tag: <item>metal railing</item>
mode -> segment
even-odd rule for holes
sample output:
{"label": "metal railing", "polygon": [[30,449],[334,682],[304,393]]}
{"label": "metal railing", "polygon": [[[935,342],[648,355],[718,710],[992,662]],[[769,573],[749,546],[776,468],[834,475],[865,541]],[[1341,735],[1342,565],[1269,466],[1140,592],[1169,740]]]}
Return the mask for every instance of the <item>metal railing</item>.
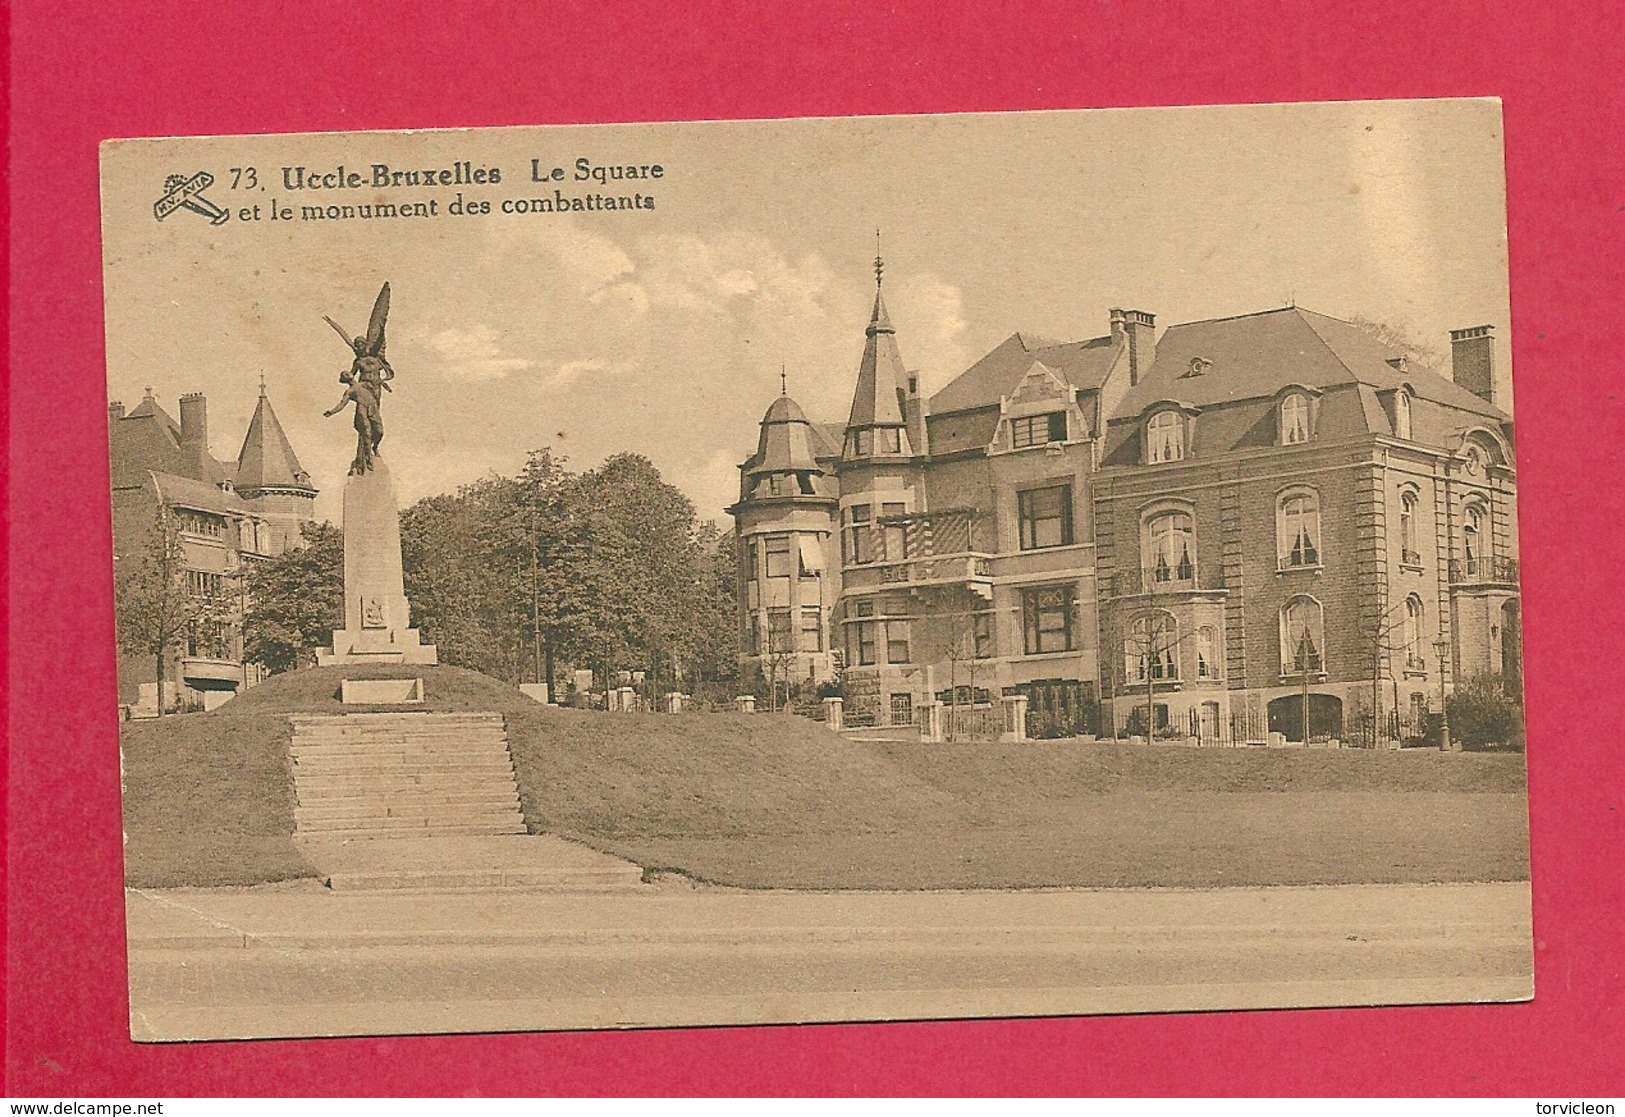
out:
{"label": "metal railing", "polygon": [[1504,556],[1490,556],[1465,559],[1451,559],[1448,565],[1448,576],[1451,584],[1503,583],[1508,584],[1518,584],[1520,571],[1518,559]]}
{"label": "metal railing", "polygon": [[1107,597],[1119,597],[1146,594],[1171,593],[1219,590],[1225,588],[1222,569],[1217,566],[1207,567],[1191,565],[1178,567],[1156,567],[1118,571],[1102,576],[1102,584]]}

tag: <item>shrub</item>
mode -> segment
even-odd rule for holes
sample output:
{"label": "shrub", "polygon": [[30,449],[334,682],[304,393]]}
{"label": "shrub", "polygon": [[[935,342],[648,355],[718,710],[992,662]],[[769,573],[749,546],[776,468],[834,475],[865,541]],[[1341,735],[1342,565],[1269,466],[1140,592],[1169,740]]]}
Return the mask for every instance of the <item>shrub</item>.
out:
{"label": "shrub", "polygon": [[1485,748],[1503,746],[1522,748],[1524,740],[1523,712],[1520,704],[1508,693],[1503,679],[1497,675],[1486,675],[1464,680],[1448,698],[1447,711],[1451,735],[1467,748]]}

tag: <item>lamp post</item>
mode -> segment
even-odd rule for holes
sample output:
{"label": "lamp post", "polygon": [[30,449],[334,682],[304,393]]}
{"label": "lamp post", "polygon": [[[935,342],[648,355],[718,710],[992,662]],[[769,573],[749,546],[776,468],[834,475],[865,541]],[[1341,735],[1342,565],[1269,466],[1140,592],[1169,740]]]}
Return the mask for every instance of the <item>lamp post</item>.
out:
{"label": "lamp post", "polygon": [[1438,656],[1441,703],[1440,751],[1453,751],[1448,721],[1446,685],[1447,658],[1450,650],[1450,640],[1446,637],[1442,636],[1433,643]]}

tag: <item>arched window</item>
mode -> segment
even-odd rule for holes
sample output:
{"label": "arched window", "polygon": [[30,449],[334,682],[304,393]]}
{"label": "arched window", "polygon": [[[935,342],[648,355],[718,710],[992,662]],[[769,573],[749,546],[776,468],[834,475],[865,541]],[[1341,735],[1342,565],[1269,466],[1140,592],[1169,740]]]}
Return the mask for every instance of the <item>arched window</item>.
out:
{"label": "arched window", "polygon": [[1185,511],[1171,510],[1153,515],[1146,523],[1145,536],[1146,571],[1145,578],[1148,590],[1159,583],[1190,582],[1194,580],[1194,539],[1191,514]]}
{"label": "arched window", "polygon": [[1465,572],[1469,576],[1478,574],[1485,555],[1482,531],[1483,512],[1480,506],[1475,504],[1466,507],[1462,531],[1463,556]]}
{"label": "arched window", "polygon": [[1294,490],[1281,497],[1277,517],[1279,567],[1283,569],[1319,566],[1321,559],[1318,495],[1312,490]]}
{"label": "arched window", "polygon": [[1165,612],[1140,615],[1130,625],[1124,639],[1124,682],[1144,684],[1148,681],[1174,680],[1178,678],[1176,650],[1178,639],[1174,618]]}
{"label": "arched window", "polygon": [[1425,665],[1422,649],[1423,629],[1423,605],[1419,597],[1414,594],[1405,599],[1402,636],[1406,668],[1423,669]]}
{"label": "arched window", "polygon": [[1410,440],[1412,436],[1410,395],[1406,390],[1402,389],[1395,392],[1394,399],[1394,425],[1396,438]]}
{"label": "arched window", "polygon": [[1322,650],[1324,646],[1323,614],[1321,604],[1311,596],[1297,596],[1288,601],[1280,612],[1280,650],[1283,677],[1324,671]]}
{"label": "arched window", "polygon": [[1308,397],[1298,391],[1285,396],[1280,406],[1280,444],[1287,445],[1306,443],[1310,436],[1310,405]]}
{"label": "arched window", "polygon": [[1152,417],[1147,425],[1147,461],[1152,464],[1182,460],[1184,456],[1183,418],[1178,412],[1165,410]]}
{"label": "arched window", "polygon": [[1198,679],[1215,679],[1220,676],[1217,652],[1216,633],[1212,627],[1205,626],[1198,629],[1195,636],[1196,674]]}
{"label": "arched window", "polygon": [[1401,546],[1401,563],[1405,565],[1419,566],[1422,560],[1416,542],[1415,525],[1418,503],[1416,493],[1409,491],[1401,493],[1400,503],[1399,526]]}

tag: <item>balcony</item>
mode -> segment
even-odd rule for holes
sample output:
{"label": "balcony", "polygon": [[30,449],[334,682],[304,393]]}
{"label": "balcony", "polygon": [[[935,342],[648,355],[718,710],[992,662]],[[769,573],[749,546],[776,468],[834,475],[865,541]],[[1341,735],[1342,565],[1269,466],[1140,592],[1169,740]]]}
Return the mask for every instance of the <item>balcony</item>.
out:
{"label": "balcony", "polygon": [[1216,566],[1210,569],[1190,566],[1125,570],[1100,576],[1101,591],[1108,599],[1144,595],[1168,595],[1204,592],[1223,592],[1225,588],[1222,570]]}
{"label": "balcony", "polygon": [[962,584],[985,599],[992,600],[991,556],[978,553],[966,553],[957,555],[925,557],[872,565],[883,585],[909,588],[956,585]]}
{"label": "balcony", "polygon": [[1496,556],[1465,559],[1451,559],[1448,565],[1448,577],[1450,585],[1499,585],[1516,586],[1519,581],[1519,561],[1515,558]]}

